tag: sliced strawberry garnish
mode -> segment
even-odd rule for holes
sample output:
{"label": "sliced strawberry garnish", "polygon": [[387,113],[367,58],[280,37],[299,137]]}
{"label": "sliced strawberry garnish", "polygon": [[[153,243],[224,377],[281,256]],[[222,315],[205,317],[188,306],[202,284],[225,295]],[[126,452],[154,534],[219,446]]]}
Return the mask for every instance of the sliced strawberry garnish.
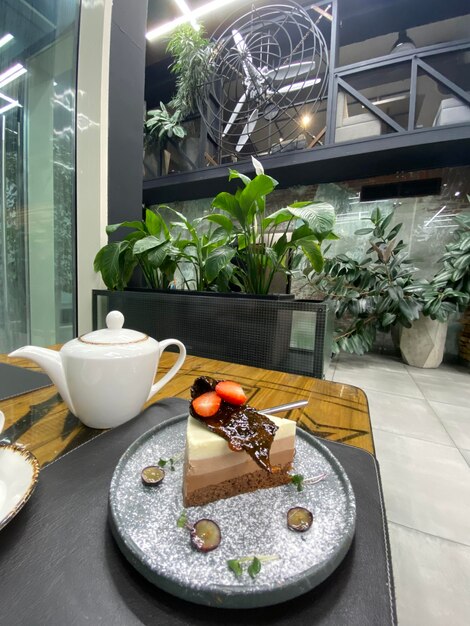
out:
{"label": "sliced strawberry garnish", "polygon": [[247,397],[241,385],[235,382],[231,381],[222,381],[217,384],[215,389],[217,394],[224,400],[229,403],[236,405],[244,405],[247,401]]}
{"label": "sliced strawberry garnish", "polygon": [[194,410],[199,416],[204,417],[210,417],[214,415],[219,410],[221,403],[221,398],[216,392],[212,391],[203,394],[199,396],[192,401],[192,406]]}

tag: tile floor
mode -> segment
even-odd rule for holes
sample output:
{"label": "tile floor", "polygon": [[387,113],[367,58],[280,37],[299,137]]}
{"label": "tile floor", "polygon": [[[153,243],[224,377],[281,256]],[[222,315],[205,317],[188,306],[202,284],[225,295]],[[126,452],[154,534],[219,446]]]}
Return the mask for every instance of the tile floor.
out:
{"label": "tile floor", "polygon": [[377,456],[380,464],[391,542],[399,626],[468,626],[470,622],[470,370],[464,367],[443,365],[436,370],[422,370],[405,365],[397,358],[372,354],[361,357],[341,353],[331,365],[327,378],[362,388],[368,397]]}

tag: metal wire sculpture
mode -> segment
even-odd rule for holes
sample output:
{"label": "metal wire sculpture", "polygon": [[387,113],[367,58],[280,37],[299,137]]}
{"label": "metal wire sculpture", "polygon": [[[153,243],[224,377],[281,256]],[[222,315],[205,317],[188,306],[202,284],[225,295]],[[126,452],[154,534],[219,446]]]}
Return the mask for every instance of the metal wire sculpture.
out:
{"label": "metal wire sculpture", "polygon": [[237,18],[228,25],[222,24],[216,32],[211,60],[211,75],[200,88],[198,94],[198,107],[211,137],[222,150],[222,154],[234,154],[242,157],[252,154],[268,153],[295,147],[304,147],[307,121],[315,112],[326,95],[328,84],[328,49],[323,35],[304,8],[293,2],[253,6],[251,11]]}

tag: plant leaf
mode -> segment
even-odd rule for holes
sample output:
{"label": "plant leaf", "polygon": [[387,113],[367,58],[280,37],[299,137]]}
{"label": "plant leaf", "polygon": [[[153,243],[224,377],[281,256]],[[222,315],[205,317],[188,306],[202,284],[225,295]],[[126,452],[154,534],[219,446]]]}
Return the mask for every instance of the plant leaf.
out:
{"label": "plant leaf", "polygon": [[253,579],[258,575],[261,570],[261,561],[255,556],[249,566],[247,571],[251,578]]}
{"label": "plant leaf", "polygon": [[225,211],[234,217],[243,226],[245,222],[244,218],[244,214],[240,206],[238,199],[234,195],[227,192],[221,192],[213,199],[212,206]]}
{"label": "plant leaf", "polygon": [[229,263],[236,253],[235,249],[228,246],[220,246],[211,252],[208,256],[205,265],[205,272],[208,282],[211,282],[216,279],[221,270]]}
{"label": "plant leaf", "polygon": [[227,564],[230,570],[237,576],[242,576],[243,573],[243,569],[241,563],[236,559],[232,559],[227,561]]}
{"label": "plant leaf", "polygon": [[205,216],[205,220],[218,224],[228,233],[232,232],[233,228],[233,223],[227,216],[220,214],[212,214]]}
{"label": "plant leaf", "polygon": [[143,231],[145,230],[144,224],[140,221],[123,221],[125,222],[106,226],[106,233],[109,234],[113,233],[121,227],[131,228]]}

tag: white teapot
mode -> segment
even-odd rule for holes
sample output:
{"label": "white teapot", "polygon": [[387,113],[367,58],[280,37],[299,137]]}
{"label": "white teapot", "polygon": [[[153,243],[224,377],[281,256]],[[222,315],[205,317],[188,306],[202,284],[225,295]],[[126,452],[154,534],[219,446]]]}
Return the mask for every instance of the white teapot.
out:
{"label": "white teapot", "polygon": [[[118,311],[111,311],[106,318],[107,328],[91,332],[66,343],[59,352],[35,346],[26,346],[13,352],[8,356],[27,358],[38,364],[50,377],[71,412],[89,427],[103,429],[117,426],[136,416],[146,402],[171,380],[184,363],[186,352],[184,345],[176,339],[167,339],[160,342],[140,332],[123,328],[124,316]],[[179,355],[175,364],[159,381],[152,385],[162,352],[171,344],[179,347]]]}

